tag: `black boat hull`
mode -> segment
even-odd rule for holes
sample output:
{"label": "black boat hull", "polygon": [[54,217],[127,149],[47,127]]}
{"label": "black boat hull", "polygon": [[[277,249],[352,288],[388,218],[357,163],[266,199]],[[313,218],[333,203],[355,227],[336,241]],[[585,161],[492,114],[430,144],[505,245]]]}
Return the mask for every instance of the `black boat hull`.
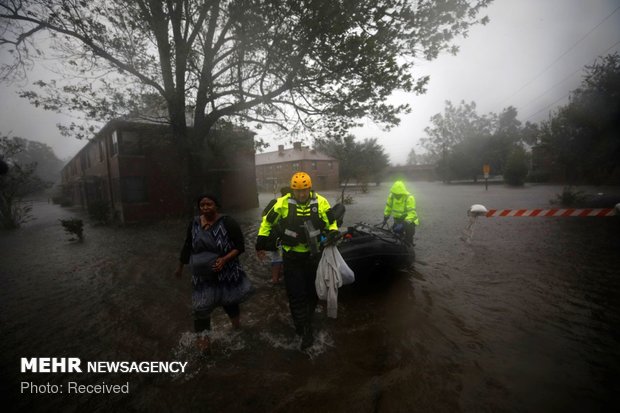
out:
{"label": "black boat hull", "polygon": [[390,231],[363,223],[358,223],[348,229],[344,234],[338,248],[344,260],[354,272],[357,279],[383,274],[412,266],[415,257],[413,247],[407,244],[399,237]]}

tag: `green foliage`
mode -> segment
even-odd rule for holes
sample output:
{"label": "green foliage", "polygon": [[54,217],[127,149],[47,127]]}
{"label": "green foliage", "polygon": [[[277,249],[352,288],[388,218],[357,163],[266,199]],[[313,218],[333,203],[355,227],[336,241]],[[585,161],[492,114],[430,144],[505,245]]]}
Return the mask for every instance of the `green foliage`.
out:
{"label": "green foliage", "polygon": [[10,205],[5,205],[5,203],[0,204],[0,227],[7,229],[14,229],[18,228],[23,224],[36,219],[32,215],[32,203],[21,200],[14,202]]}
{"label": "green foliage", "polygon": [[517,110],[511,106],[505,109],[499,114],[490,113],[486,115],[478,115],[475,102],[467,103],[462,101],[458,107],[447,101],[444,113],[434,115],[431,119],[432,126],[427,127],[425,131],[427,136],[421,140],[422,146],[437,159],[437,174],[446,182],[455,179],[471,179],[475,181],[482,171],[482,165],[489,164],[494,174],[504,174],[509,156],[521,142],[532,143],[538,131],[537,126],[527,122],[523,127],[517,117]]}
{"label": "green foliage", "polygon": [[[489,19],[479,16],[492,0],[446,0],[442,2],[405,0],[307,1],[273,0],[168,1],[124,0],[106,1],[25,0],[17,2],[3,2],[0,23],[0,48],[9,49],[0,65],[0,79],[25,78],[35,60],[54,57],[64,66],[57,79],[33,82],[33,89],[21,91],[20,95],[36,106],[47,110],[72,112],[83,119],[61,128],[63,134],[89,139],[102,122],[130,114],[148,120],[170,124],[181,155],[187,183],[183,189],[188,200],[205,184],[196,176],[202,161],[194,157],[209,140],[210,132],[220,119],[272,125],[288,133],[309,133],[322,137],[345,136],[351,128],[368,118],[388,128],[399,124],[399,115],[411,111],[408,104],[389,104],[386,99],[396,91],[423,93],[430,77],[413,75],[414,62],[422,58],[433,60],[443,51],[456,52],[453,41],[477,24],[485,24]],[[51,45],[50,54],[41,45]]]}
{"label": "green foliage", "polygon": [[[206,134],[218,119],[234,116],[244,121],[267,123],[292,128],[301,125],[314,131],[342,135],[361,118],[368,117],[387,126],[398,124],[398,115],[409,110],[408,105],[394,105],[384,102],[396,89],[423,94],[428,76],[413,78],[413,59],[434,59],[443,51],[455,52],[454,39],[467,33],[472,25],[485,23],[489,20],[479,14],[492,0],[450,0],[439,2],[423,2],[403,0],[374,0],[340,1],[238,0],[165,2],[140,0],[84,1],[49,0],[45,2],[27,0],[16,3],[3,3],[3,18],[0,22],[0,45],[14,50],[0,67],[0,78],[24,77],[33,60],[47,53],[41,48],[42,40],[50,43],[66,72],[60,79],[34,82],[37,88],[21,92],[32,104],[51,110],[69,110],[83,113],[86,119],[101,121],[131,113],[160,119],[170,114],[176,137],[185,137],[186,113],[193,112],[195,129]],[[80,123],[65,127],[64,132],[90,137],[92,130]]]}
{"label": "green foliage", "polygon": [[406,161],[406,165],[428,165],[435,164],[438,160],[437,154],[432,154],[428,152],[420,154],[416,153],[415,149],[411,149],[409,153]]}
{"label": "green foliage", "polygon": [[22,150],[14,155],[14,161],[22,165],[29,164],[36,164],[35,175],[45,182],[52,181],[56,182],[60,180],[60,172],[64,164],[55,154],[52,148],[48,144],[16,137],[12,138],[21,146]]}
{"label": "green foliage", "polygon": [[366,185],[370,182],[380,182],[382,173],[389,163],[389,158],[382,146],[378,144],[376,138],[365,139],[362,143],[355,141],[354,135],[347,135],[342,139],[337,137],[330,139],[315,140],[315,148],[320,151],[335,158],[339,161],[339,174],[341,182],[347,183],[353,179],[362,185]]}
{"label": "green foliage", "polygon": [[549,202],[552,204],[558,204],[565,207],[570,207],[575,206],[583,202],[586,198],[585,193],[570,186],[565,186],[561,194],[556,194],[556,197]]}
{"label": "green foliage", "polygon": [[544,183],[549,182],[550,179],[549,172],[543,171],[530,171],[526,179],[527,182],[538,183]]}
{"label": "green foliage", "polygon": [[[75,235],[79,241],[83,241],[83,220],[75,218],[71,218],[69,219],[58,219],[66,232],[71,235]],[[72,238],[71,241],[76,240],[75,238]]]}
{"label": "green foliage", "polygon": [[550,119],[541,123],[541,142],[547,145],[557,170],[552,172],[560,173],[570,183],[580,182],[598,184],[604,183],[620,166],[620,55],[614,53],[597,60],[592,66],[586,66],[584,78],[580,87],[572,92],[569,104],[560,108]]}
{"label": "green foliage", "polygon": [[504,171],[503,176],[506,183],[512,186],[522,186],[528,173],[528,157],[523,147],[517,146],[512,151],[508,157]]}
{"label": "green foliage", "polygon": [[24,140],[19,138],[11,138],[7,136],[0,136],[0,157],[7,161],[9,165],[9,169],[7,173],[0,176],[0,224],[3,228],[12,229],[17,228],[22,224],[32,219],[31,212],[31,205],[23,202],[23,198],[27,195],[35,193],[47,188],[52,184],[42,181],[39,177],[35,175],[36,163],[23,164],[15,161],[24,149]]}

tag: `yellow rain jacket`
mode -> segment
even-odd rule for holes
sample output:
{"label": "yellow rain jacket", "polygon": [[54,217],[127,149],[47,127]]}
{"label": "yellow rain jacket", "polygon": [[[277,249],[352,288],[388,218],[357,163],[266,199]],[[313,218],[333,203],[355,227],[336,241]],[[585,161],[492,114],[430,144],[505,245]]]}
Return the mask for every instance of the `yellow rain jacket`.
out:
{"label": "yellow rain jacket", "polygon": [[384,217],[388,218],[391,214],[397,220],[403,220],[406,222],[415,224],[416,226],[419,225],[419,221],[416,210],[416,202],[414,196],[407,191],[405,184],[401,181],[396,181],[391,188],[388,196],[384,213]]}

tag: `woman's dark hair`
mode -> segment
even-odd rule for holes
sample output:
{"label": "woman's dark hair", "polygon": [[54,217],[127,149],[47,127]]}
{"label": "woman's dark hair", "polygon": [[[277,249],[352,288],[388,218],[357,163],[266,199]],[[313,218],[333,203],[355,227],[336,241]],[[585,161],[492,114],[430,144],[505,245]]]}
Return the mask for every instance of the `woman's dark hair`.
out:
{"label": "woman's dark hair", "polygon": [[213,201],[218,209],[220,209],[221,205],[218,198],[212,193],[203,193],[196,198],[196,205],[199,210],[200,208],[200,203],[203,198],[207,198]]}

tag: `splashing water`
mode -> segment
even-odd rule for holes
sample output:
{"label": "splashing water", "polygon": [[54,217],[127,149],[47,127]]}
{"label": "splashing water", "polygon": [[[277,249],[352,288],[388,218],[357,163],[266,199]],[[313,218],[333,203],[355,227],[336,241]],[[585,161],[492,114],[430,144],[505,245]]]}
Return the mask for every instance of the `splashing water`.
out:
{"label": "splashing water", "polygon": [[474,233],[474,228],[477,221],[478,216],[474,215],[469,215],[468,221],[468,225],[466,227],[462,232],[462,237],[461,235],[460,239],[469,244],[472,241]]}

